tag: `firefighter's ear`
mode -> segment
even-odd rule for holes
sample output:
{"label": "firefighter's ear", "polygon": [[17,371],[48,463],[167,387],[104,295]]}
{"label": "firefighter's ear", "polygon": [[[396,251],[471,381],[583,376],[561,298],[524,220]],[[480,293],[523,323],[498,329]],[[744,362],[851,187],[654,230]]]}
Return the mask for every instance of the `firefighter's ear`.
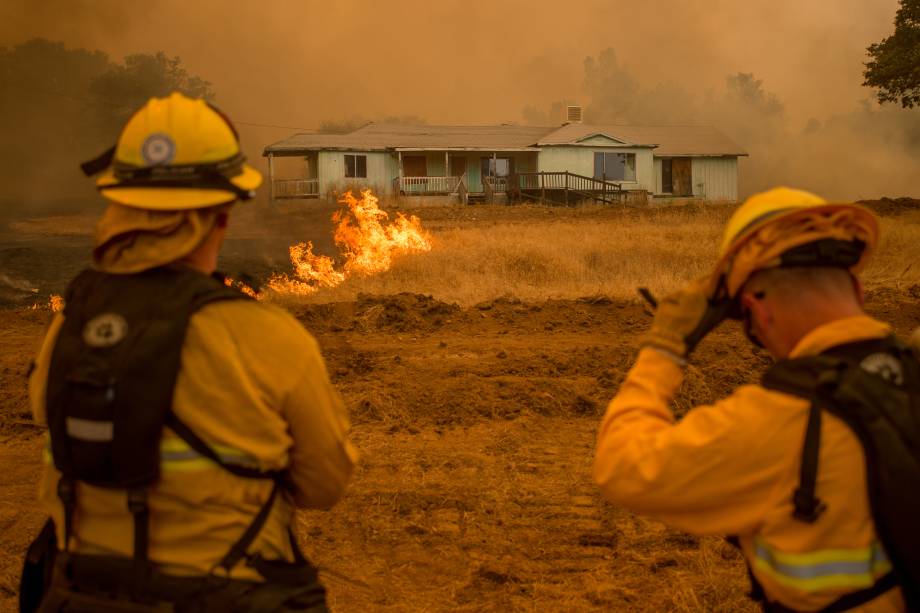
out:
{"label": "firefighter's ear", "polygon": [[229,216],[227,212],[223,212],[218,214],[216,221],[216,227],[222,229],[227,227],[228,225]]}
{"label": "firefighter's ear", "polygon": [[758,340],[762,343],[764,342],[763,334],[771,329],[775,319],[771,307],[764,298],[766,293],[759,291],[754,291],[742,290],[740,300],[742,311],[745,315],[745,323],[750,334],[754,334]]}

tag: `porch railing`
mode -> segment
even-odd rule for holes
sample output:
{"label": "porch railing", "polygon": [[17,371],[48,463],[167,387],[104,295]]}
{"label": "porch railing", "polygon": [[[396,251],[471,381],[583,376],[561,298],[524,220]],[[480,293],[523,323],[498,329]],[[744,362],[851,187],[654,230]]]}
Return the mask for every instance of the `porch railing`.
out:
{"label": "porch railing", "polygon": [[461,182],[461,177],[444,176],[436,177],[404,177],[396,177],[393,182],[397,192],[408,195],[431,194],[452,194],[456,193]]}
{"label": "porch railing", "polygon": [[509,177],[505,176],[483,176],[482,180],[484,187],[488,185],[489,191],[498,194],[507,192],[509,183]]}
{"label": "porch railing", "polygon": [[307,198],[318,197],[319,193],[319,183],[318,179],[275,179],[273,183],[274,197],[279,199],[288,198]]}

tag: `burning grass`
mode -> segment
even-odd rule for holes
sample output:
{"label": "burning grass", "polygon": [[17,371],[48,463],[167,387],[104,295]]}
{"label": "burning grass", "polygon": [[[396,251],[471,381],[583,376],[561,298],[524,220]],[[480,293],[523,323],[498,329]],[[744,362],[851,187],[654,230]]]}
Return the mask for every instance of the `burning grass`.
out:
{"label": "burning grass", "polygon": [[431,249],[431,243],[418,218],[397,213],[393,221],[388,221],[389,214],[378,206],[378,200],[370,190],[364,190],[358,199],[349,191],[338,201],[343,207],[332,214],[332,220],[335,224],[334,241],[341,253],[343,263],[337,269],[335,260],[328,256],[315,254],[312,242],[300,242],[290,247],[290,255],[293,271],[291,275],[280,273],[273,275],[268,284],[268,289],[277,294],[309,295],[323,288],[333,288],[341,284],[351,275],[373,275],[390,269],[394,256],[402,253],[423,252]]}
{"label": "burning grass", "polygon": [[[469,305],[507,294],[528,301],[600,295],[633,299],[639,286],[649,286],[657,293],[673,290],[691,278],[709,273],[715,259],[721,230],[732,210],[728,207],[693,207],[642,212],[589,208],[573,213],[561,211],[530,220],[497,212],[498,219],[489,220],[487,207],[465,212],[467,219],[423,220],[432,232],[432,250],[394,259],[392,269],[370,276],[356,274],[337,286],[295,300],[325,302],[354,300],[360,293],[391,294],[402,292],[424,292],[444,301]],[[920,254],[920,211],[883,220],[883,242],[875,259],[863,277],[868,288],[888,287],[905,288],[920,283],[920,265],[914,265]],[[278,296],[285,302],[291,297]]]}

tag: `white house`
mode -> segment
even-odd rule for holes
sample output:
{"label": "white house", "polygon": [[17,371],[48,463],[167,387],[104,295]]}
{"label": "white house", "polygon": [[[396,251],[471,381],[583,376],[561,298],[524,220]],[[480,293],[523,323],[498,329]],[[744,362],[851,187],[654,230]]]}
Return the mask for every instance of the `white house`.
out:
{"label": "white house", "polygon": [[[508,125],[486,126],[443,126],[370,123],[348,134],[299,133],[264,148],[269,161],[272,198],[324,198],[346,187],[371,187],[380,194],[415,196],[455,196],[464,200],[508,198],[573,202],[588,199],[614,201],[628,197],[673,197],[737,201],[738,157],[748,154],[712,126],[651,127],[570,123],[554,128]],[[296,158],[294,176],[276,177],[276,160],[281,157]]]}

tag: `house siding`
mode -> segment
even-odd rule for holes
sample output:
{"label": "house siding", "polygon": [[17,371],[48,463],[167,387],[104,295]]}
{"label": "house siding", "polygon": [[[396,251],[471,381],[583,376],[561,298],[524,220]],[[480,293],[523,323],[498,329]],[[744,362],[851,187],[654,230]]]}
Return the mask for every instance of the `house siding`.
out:
{"label": "house siding", "polygon": [[[738,166],[736,157],[730,157],[694,157],[691,161],[691,170],[694,196],[700,198],[711,201],[738,201]],[[660,168],[658,174],[660,182]]]}
{"label": "house siding", "polygon": [[[392,192],[390,175],[391,169],[395,167],[395,163],[391,161],[391,154],[383,152],[346,151],[320,151],[318,155],[318,167],[319,191],[321,195],[326,195],[340,191],[348,187],[371,188],[377,193],[386,194]],[[367,159],[367,178],[346,178],[344,155],[365,155]]]}
{"label": "house siding", "polygon": [[[559,172],[566,171],[586,176],[594,176],[594,153],[598,151],[632,153],[636,155],[637,181],[622,183],[625,189],[643,189],[658,195],[662,194],[661,175],[661,159],[653,155],[652,150],[639,147],[580,146],[545,146],[538,152],[498,152],[498,157],[513,157],[515,172]],[[327,196],[337,193],[348,187],[368,187],[380,194],[393,194],[392,180],[399,175],[398,154],[390,152],[346,151],[321,151],[317,153],[316,166],[320,194]],[[714,201],[736,201],[738,197],[738,166],[736,156],[718,157],[692,157],[691,162],[691,175],[694,197]],[[467,168],[466,181],[469,191],[481,192],[483,188],[480,175],[481,159],[492,155],[489,151],[451,152],[450,159],[465,158]],[[347,153],[367,156],[367,179],[346,178],[344,157]],[[445,176],[444,152],[403,152],[403,155],[425,155],[428,176]],[[596,137],[605,143],[609,143],[608,138]]]}
{"label": "house siding", "polygon": [[[623,188],[651,191],[655,188],[654,162],[651,150],[643,148],[588,146],[546,146],[541,149],[538,162],[540,172],[562,172],[566,171],[576,174],[591,177],[594,172],[594,152],[601,152],[634,153],[636,157],[636,170],[637,176],[635,182],[622,182]],[[610,139],[604,139],[604,143],[609,143]]]}

